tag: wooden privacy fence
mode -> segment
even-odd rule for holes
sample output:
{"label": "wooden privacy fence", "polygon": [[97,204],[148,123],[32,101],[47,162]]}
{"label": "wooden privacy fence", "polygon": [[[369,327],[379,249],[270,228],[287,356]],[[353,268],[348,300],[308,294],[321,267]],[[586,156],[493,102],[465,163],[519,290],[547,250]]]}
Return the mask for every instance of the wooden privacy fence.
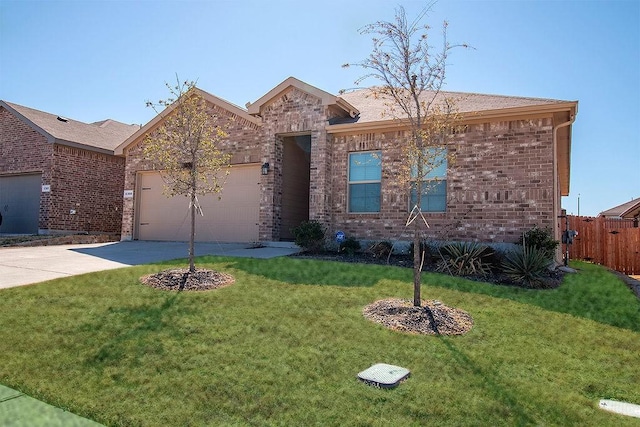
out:
{"label": "wooden privacy fence", "polygon": [[569,248],[570,259],[582,259],[606,266],[612,269],[628,275],[640,275],[640,229],[637,221],[599,217],[568,216],[568,228],[579,233]]}

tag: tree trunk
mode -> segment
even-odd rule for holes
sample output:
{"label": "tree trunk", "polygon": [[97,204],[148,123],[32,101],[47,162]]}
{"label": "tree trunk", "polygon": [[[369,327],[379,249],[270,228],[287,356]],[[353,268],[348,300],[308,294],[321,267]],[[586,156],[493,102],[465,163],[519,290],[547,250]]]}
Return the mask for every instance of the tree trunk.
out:
{"label": "tree trunk", "polygon": [[[418,157],[417,166],[418,175],[416,182],[416,205],[417,209],[416,216],[413,221],[414,229],[413,239],[414,255],[413,265],[414,293],[413,304],[417,307],[421,306],[421,282],[422,260],[422,254],[420,238],[421,234],[420,231],[422,216],[421,211],[422,193],[423,189],[422,172],[423,165],[421,152]],[[421,143],[420,141],[420,150],[422,150]]]}
{"label": "tree trunk", "polygon": [[189,246],[189,271],[194,274],[195,271],[195,266],[194,262],[195,252],[195,236],[196,202],[196,196],[195,191],[192,191],[191,196],[191,204],[190,208],[191,220],[190,239]]}
{"label": "tree trunk", "polygon": [[414,251],[413,268],[414,290],[413,295],[413,302],[414,306],[421,306],[421,277],[422,255],[421,251],[420,238],[418,218],[414,219],[414,224],[413,247]]}

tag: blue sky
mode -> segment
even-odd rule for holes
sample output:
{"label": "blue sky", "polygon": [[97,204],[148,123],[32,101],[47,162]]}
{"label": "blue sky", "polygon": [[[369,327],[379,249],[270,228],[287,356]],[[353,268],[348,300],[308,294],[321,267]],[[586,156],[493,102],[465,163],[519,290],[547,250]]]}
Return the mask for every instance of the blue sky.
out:
{"label": "blue sky", "polygon": [[[162,1],[28,1],[0,0],[0,99],[87,122],[111,118],[122,122],[144,124],[155,115],[144,101],[164,99],[168,94],[163,82],[176,78],[198,80],[198,87],[240,106],[255,101],[290,75],[332,93],[351,87],[361,71],[356,68],[344,70],[340,64],[362,60],[370,51],[370,39],[357,33],[359,28],[377,20],[392,20],[395,6],[402,3],[409,16],[415,16],[427,2],[421,1],[356,0],[346,1],[260,0]],[[443,19],[449,22],[449,41],[470,43],[476,50],[457,50],[452,55],[447,76],[446,90],[560,99],[579,101],[579,110],[573,132],[570,196],[562,200],[567,212],[577,214],[579,195],[581,215],[592,215],[640,196],[640,1],[536,1],[440,0],[427,20],[437,37]]]}

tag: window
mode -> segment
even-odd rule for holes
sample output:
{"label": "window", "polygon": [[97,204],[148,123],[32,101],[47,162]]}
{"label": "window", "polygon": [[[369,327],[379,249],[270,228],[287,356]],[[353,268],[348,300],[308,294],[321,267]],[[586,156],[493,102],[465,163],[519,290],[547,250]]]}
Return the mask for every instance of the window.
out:
{"label": "window", "polygon": [[348,180],[349,202],[349,212],[363,213],[372,212],[380,212],[381,174],[381,152],[375,152],[349,153],[349,176]]}
{"label": "window", "polygon": [[[447,187],[446,185],[447,163],[447,150],[439,148],[427,148],[425,154],[426,161],[422,176],[423,177],[422,192],[420,203],[420,208],[425,212],[446,212]],[[413,179],[410,197],[410,211],[416,203],[417,184],[415,181],[417,177],[417,171],[414,167],[411,174]]]}

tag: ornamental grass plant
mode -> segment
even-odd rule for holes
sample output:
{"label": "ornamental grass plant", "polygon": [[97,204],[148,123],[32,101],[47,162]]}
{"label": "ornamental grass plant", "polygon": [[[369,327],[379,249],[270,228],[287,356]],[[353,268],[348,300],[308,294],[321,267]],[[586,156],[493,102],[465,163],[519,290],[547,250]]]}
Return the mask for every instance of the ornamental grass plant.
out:
{"label": "ornamental grass plant", "polygon": [[545,288],[545,274],[549,265],[552,261],[546,249],[541,249],[534,246],[524,246],[505,254],[501,267],[505,275],[514,282],[523,284],[525,287],[534,288]]}
{"label": "ornamental grass plant", "polygon": [[491,264],[486,260],[492,253],[488,246],[474,242],[458,242],[445,245],[439,251],[444,255],[437,266],[437,271],[451,274],[457,276],[486,276],[491,273]]}

